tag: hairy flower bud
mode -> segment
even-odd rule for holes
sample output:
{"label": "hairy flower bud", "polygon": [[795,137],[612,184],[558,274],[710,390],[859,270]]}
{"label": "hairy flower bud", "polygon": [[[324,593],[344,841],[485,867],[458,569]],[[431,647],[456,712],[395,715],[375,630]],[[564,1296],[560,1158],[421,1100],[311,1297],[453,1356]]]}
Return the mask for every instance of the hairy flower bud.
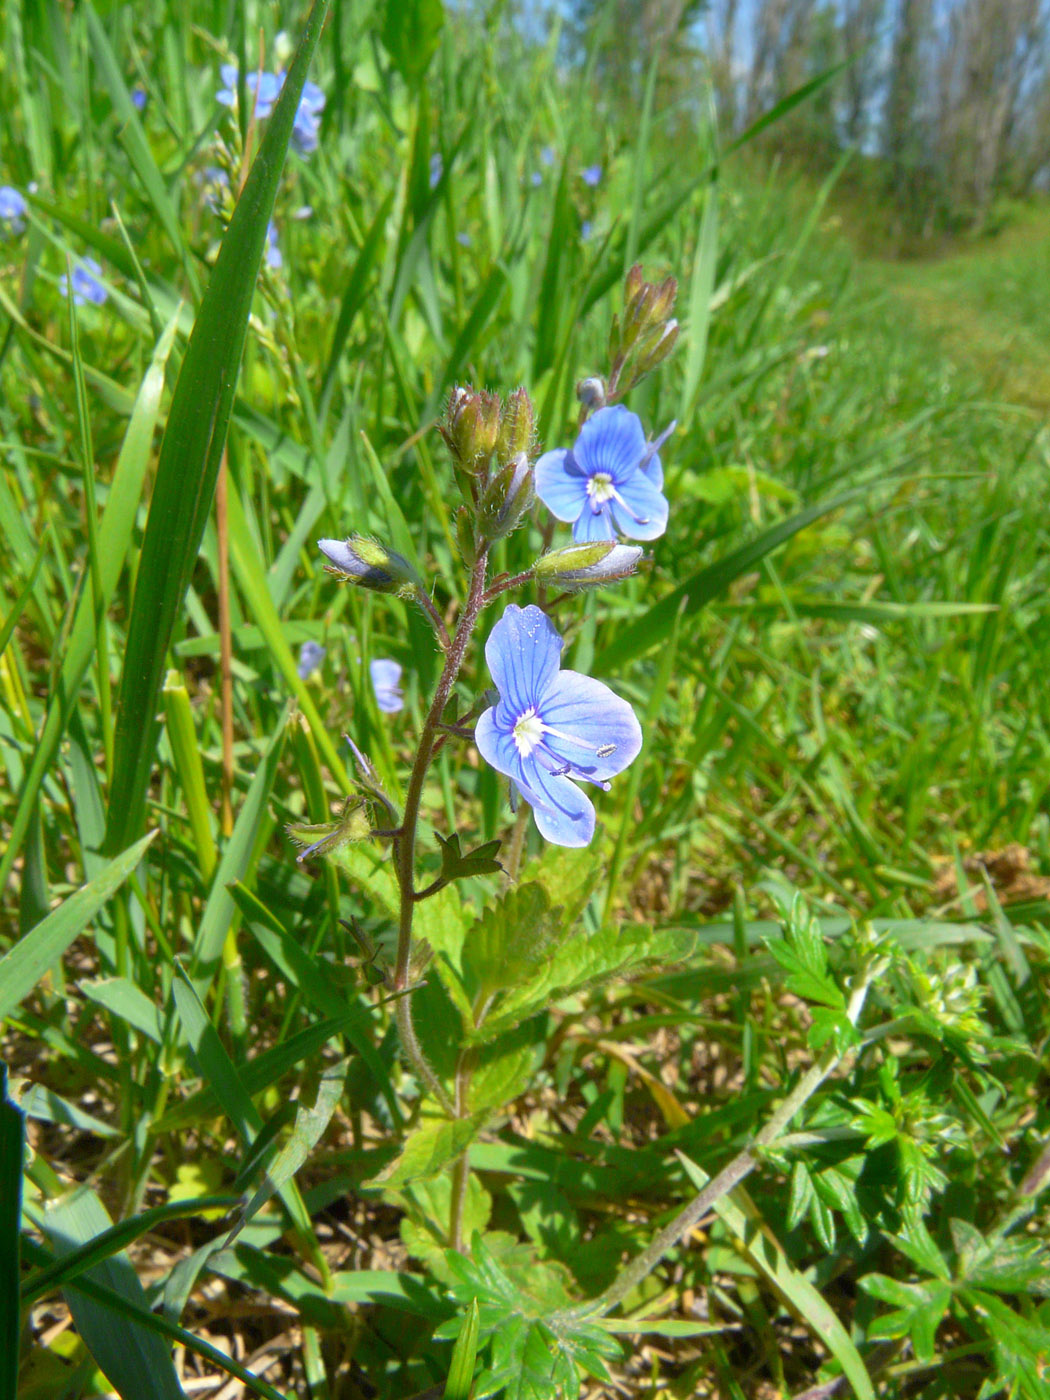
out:
{"label": "hairy flower bud", "polygon": [[589,410],[598,410],[605,406],[606,400],[606,385],[600,377],[595,376],[582,379],[576,384],[576,395],[579,402]]}
{"label": "hairy flower bud", "polygon": [[329,571],[336,573],[345,580],[374,591],[392,593],[404,590],[413,591],[421,584],[417,575],[407,560],[378,541],[353,534],[344,541],[324,539],[318,541],[318,547],[329,561]]}
{"label": "hairy flower bud", "polygon": [[521,453],[531,457],[534,437],[534,409],[530,398],[525,388],[519,388],[510,395],[501,415],[496,450],[496,460],[502,466],[514,461]]}
{"label": "hairy flower bud", "polygon": [[678,322],[673,319],[656,327],[638,346],[635,376],[635,383],[658,366],[673,350],[678,334]]}
{"label": "hairy flower bud", "polygon": [[594,541],[570,545],[545,554],[533,565],[533,577],[541,584],[573,591],[620,581],[634,573],[642,552],[641,547],[618,544],[611,541]]}
{"label": "hairy flower bud", "polygon": [[450,398],[445,422],[440,429],[453,457],[469,474],[484,469],[496,447],[500,429],[500,401],[498,395],[461,387],[454,388]]}
{"label": "hairy flower bud", "polygon": [[525,451],[521,451],[513,460],[500,468],[490,483],[482,499],[478,514],[479,527],[486,540],[493,541],[504,537],[515,529],[534,502],[533,471]]}

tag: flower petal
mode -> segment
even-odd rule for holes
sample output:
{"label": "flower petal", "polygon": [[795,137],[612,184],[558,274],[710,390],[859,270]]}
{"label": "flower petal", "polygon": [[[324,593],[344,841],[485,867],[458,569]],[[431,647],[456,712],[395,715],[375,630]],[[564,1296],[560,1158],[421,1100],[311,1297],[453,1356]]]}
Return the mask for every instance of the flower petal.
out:
{"label": "flower petal", "polygon": [[642,742],[641,728],[630,704],[597,679],[566,669],[555,676],[541,699],[539,715],[549,732],[544,733],[544,745],[562,761],[594,781],[604,781],[623,771],[639,753]]}
{"label": "flower petal", "polygon": [[593,838],[595,827],[595,810],[588,796],[565,776],[551,774],[534,764],[527,775],[533,780],[534,786],[519,783],[520,794],[532,806],[537,828],[544,840],[565,847],[586,847]]}
{"label": "flower petal", "polygon": [[617,489],[620,499],[614,498],[609,504],[615,523],[621,534],[634,539],[649,540],[657,538],[665,532],[668,518],[668,503],[657,485],[641,471],[637,471]]}
{"label": "flower petal", "polygon": [[516,806],[515,793],[532,806],[537,828],[544,839],[554,844],[570,847],[585,847],[593,837],[595,822],[594,809],[588,797],[567,777],[549,772],[532,760],[522,761],[510,731],[501,727],[499,711],[503,707],[494,707],[482,713],[475,727],[475,743],[481,755],[489,765],[510,778],[512,810]]}
{"label": "flower petal", "polygon": [[587,504],[586,480],[575,465],[570,449],[561,448],[546,452],[537,461],[534,471],[535,492],[555,517],[564,522],[575,521]]}
{"label": "flower petal", "polygon": [[511,603],[491,632],[485,647],[486,659],[494,681],[505,704],[518,717],[537,703],[538,696],[542,694],[559,668],[562,640],[551,622],[539,608],[530,605],[523,609]]}
{"label": "flower petal", "polygon": [[609,473],[616,485],[634,474],[647,449],[645,434],[639,417],[621,404],[601,409],[584,423],[572,452],[580,468],[588,477],[597,472]]}
{"label": "flower petal", "polygon": [[647,444],[646,453],[639,466],[643,472],[658,488],[662,488],[664,477],[662,465],[659,455],[660,450],[664,443],[671,435],[677,426],[677,420],[672,420],[669,426],[655,439]]}
{"label": "flower petal", "polygon": [[616,534],[607,504],[595,513],[589,503],[575,521],[573,528],[573,540],[578,543],[598,541],[615,540]]}

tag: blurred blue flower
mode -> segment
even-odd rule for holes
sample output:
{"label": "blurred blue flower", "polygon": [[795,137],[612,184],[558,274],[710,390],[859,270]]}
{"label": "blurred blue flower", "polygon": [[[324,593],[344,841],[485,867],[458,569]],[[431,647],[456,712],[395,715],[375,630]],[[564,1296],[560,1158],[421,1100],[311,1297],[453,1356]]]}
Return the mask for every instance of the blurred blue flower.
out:
{"label": "blurred blue flower", "polygon": [[572,522],[575,541],[614,540],[617,532],[632,539],[651,540],[665,533],[669,505],[662,493],[663,473],[657,450],[666,433],[654,444],[647,443],[640,419],[622,405],[600,409],[583,425],[573,449],[558,449],[542,454],[535,467],[535,492],[559,521]]}
{"label": "blurred blue flower", "polygon": [[585,184],[591,187],[597,186],[600,182],[602,177],[603,169],[600,164],[596,164],[583,168],[581,176]]}
{"label": "blurred blue flower", "polygon": [[470,248],[472,241],[470,235],[466,231],[461,231],[456,234],[456,240],[463,248]]}
{"label": "blurred blue flower", "polygon": [[475,728],[475,743],[486,762],[511,779],[512,801],[517,792],[532,806],[537,828],[545,839],[563,847],[587,846],[594,835],[595,814],[592,802],[575,784],[588,781],[607,791],[609,779],[624,770],[638,754],[643,736],[631,706],[600,682],[576,672],[559,670],[563,641],[546,615],[537,607],[510,604],[490,634],[485,650],[487,663],[500,695],[498,704],[482,713]]}
{"label": "blurred blue flower", "polygon": [[27,201],[18,189],[8,186],[0,186],[0,227],[5,232],[20,234],[25,228],[24,219],[28,209]]}
{"label": "blurred blue flower", "polygon": [[229,188],[229,177],[226,171],[220,167],[214,166],[207,166],[197,173],[196,177],[201,187],[205,205],[215,213],[221,213],[223,206],[223,192]]}
{"label": "blurred blue flower", "polygon": [[[259,73],[251,71],[246,78],[246,89],[254,95],[254,115],[260,119],[269,116],[280,92],[284,78],[268,72]],[[216,98],[222,104],[231,108],[236,107],[238,71],[235,64],[223,64],[219,70],[224,86],[217,91]]]}
{"label": "blurred blue flower", "polygon": [[141,113],[146,107],[148,100],[148,95],[144,87],[137,85],[131,91],[131,100],[137,111]]}
{"label": "blurred blue flower", "polygon": [[315,83],[306,81],[293,124],[292,143],[303,156],[312,153],[317,147],[319,138],[320,118],[324,108],[326,99],[323,90]]}
{"label": "blurred blue flower", "polygon": [[283,265],[283,256],[278,243],[278,235],[275,223],[272,219],[268,225],[265,252],[265,260],[268,267],[272,270],[276,271],[281,269]]}
{"label": "blurred blue flower", "polygon": [[396,713],[402,710],[404,702],[400,684],[402,666],[392,659],[378,658],[371,661],[369,669],[377,705],[380,711],[386,713]]}
{"label": "blurred blue flower", "polygon": [[[104,305],[109,296],[104,286],[97,279],[102,275],[102,268],[96,260],[86,256],[74,265],[72,275],[73,304],[80,306],[88,302],[98,306]],[[58,281],[62,296],[69,296],[69,281],[67,273],[63,273]]]}
{"label": "blurred blue flower", "polygon": [[442,177],[444,169],[442,156],[440,152],[436,152],[431,155],[429,165],[429,185],[431,189],[435,189]]}
{"label": "blurred blue flower", "polygon": [[543,147],[540,153],[540,157],[543,164],[549,167],[553,165],[555,160],[555,153],[552,147],[548,145]]}
{"label": "blurred blue flower", "polygon": [[312,640],[307,640],[301,644],[297,669],[298,676],[305,681],[320,665],[326,654],[326,648]]}
{"label": "blurred blue flower", "polygon": [[543,182],[543,176],[541,171],[534,171],[531,176],[531,183],[533,187],[539,187]]}
{"label": "blurred blue flower", "polygon": [[588,220],[584,220],[581,225],[580,233],[581,241],[588,241],[592,235],[593,229],[592,221]]}

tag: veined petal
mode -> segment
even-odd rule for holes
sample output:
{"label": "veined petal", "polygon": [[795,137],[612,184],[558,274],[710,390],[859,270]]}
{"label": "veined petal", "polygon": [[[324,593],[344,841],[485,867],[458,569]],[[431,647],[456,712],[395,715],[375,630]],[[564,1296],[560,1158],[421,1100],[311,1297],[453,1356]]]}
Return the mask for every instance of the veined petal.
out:
{"label": "veined petal", "polygon": [[559,668],[562,639],[544,613],[532,604],[524,608],[510,603],[490,634],[485,650],[489,670],[505,704],[518,717],[535,704]]}
{"label": "veined petal", "polygon": [[607,504],[595,513],[588,501],[584,509],[573,525],[573,540],[578,543],[611,540],[615,540],[616,534]]}
{"label": "veined petal", "polygon": [[641,471],[636,471],[630,478],[617,487],[619,499],[614,497],[609,505],[616,525],[622,534],[630,538],[648,540],[657,538],[665,532],[668,518],[668,503],[657,485]]}
{"label": "veined petal", "polygon": [[615,484],[633,475],[645,453],[647,444],[640,418],[621,404],[599,410],[583,425],[573,451],[577,463],[588,477],[597,472],[609,473]]}
{"label": "veined petal", "polygon": [[567,669],[556,674],[542,697],[539,710],[541,720],[545,727],[544,745],[563,762],[595,781],[604,781],[623,771],[639,753],[642,742],[641,728],[630,704],[598,680]]}
{"label": "veined petal", "polygon": [[534,485],[536,493],[555,517],[564,522],[575,521],[587,504],[586,479],[575,466],[571,450],[563,448],[546,452],[537,461],[534,471]]}
{"label": "veined petal", "polygon": [[511,731],[499,725],[496,706],[482,713],[475,725],[474,742],[484,760],[492,767],[520,784],[522,773],[521,761]]}
{"label": "veined petal", "polygon": [[567,776],[549,773],[539,765],[527,762],[522,765],[528,781],[518,783],[521,796],[532,806],[537,828],[544,839],[554,844],[567,847],[586,847],[593,838],[595,826],[595,811],[590,799]]}

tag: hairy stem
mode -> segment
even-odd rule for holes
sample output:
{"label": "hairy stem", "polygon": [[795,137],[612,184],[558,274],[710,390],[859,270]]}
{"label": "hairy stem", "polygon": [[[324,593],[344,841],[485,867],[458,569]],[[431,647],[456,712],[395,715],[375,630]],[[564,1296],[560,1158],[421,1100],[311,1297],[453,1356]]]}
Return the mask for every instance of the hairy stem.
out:
{"label": "hairy stem", "polygon": [[[684,1240],[715,1203],[739,1185],[759,1164],[758,1152],[777,1142],[790,1122],[841,1060],[843,1056],[830,1047],[804,1076],[746,1148],[715,1176],[673,1220],[655,1236],[646,1249],[628,1264],[611,1286],[594,1301],[572,1312],[604,1315],[616,1306],[653,1271],[670,1250]],[[847,1014],[854,1026],[859,1019],[875,969],[869,965],[864,972],[850,998]]]}
{"label": "hairy stem", "polygon": [[[444,666],[420,735],[419,743],[408,785],[402,822],[395,841],[396,868],[400,892],[400,913],[397,953],[393,984],[394,991],[403,992],[409,987],[413,916],[416,903],[414,881],[416,835],[423,788],[433,753],[441,719],[483,604],[487,561],[486,551],[482,549],[472,571],[468,595],[446,654]],[[413,1028],[410,995],[402,995],[395,1004],[395,1015],[404,1050],[420,1077],[447,1113],[455,1115],[452,1101],[425,1060]]]}

